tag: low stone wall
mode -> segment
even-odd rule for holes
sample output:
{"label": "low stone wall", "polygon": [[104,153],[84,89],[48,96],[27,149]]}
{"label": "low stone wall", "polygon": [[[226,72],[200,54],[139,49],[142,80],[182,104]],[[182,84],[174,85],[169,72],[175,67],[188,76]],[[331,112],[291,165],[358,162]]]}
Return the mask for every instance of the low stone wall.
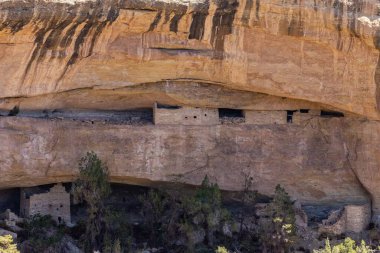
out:
{"label": "low stone wall", "polygon": [[245,112],[245,123],[248,124],[260,125],[273,124],[286,124],[287,122],[287,112],[285,111],[260,111],[248,110],[246,111]]}
{"label": "low stone wall", "polygon": [[310,122],[310,120],[321,117],[320,116],[320,110],[308,110],[308,112],[302,112],[298,111],[293,113],[292,122],[294,124],[306,124]]}
{"label": "low stone wall", "polygon": [[155,105],[154,110],[154,124],[159,125],[168,125],[172,124],[183,125],[215,125],[219,124],[218,109],[198,108],[187,107],[169,108],[160,108]]}
{"label": "low stone wall", "polygon": [[349,232],[360,232],[367,228],[368,225],[371,219],[371,210],[370,205],[348,205],[345,207],[346,217],[346,231]]}

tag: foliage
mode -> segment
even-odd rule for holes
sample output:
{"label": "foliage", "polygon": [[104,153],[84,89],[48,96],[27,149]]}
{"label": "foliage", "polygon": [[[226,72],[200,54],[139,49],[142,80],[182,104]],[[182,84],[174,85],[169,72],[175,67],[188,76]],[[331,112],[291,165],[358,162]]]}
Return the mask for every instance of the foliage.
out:
{"label": "foliage", "polygon": [[104,219],[106,214],[105,201],[111,192],[110,185],[108,181],[109,177],[108,169],[105,165],[94,152],[89,152],[80,160],[79,167],[79,178],[73,183],[73,190],[74,198],[80,202],[84,201],[87,205],[87,212],[88,216],[84,241],[84,248],[85,252],[91,252],[94,250],[99,250],[102,245],[104,233],[105,223]]}
{"label": "foliage", "polygon": [[57,226],[55,221],[49,216],[33,215],[24,225],[24,235],[28,241],[28,247],[30,252],[34,252],[38,253],[42,252],[48,248],[53,247],[59,244],[65,234],[64,226]]}
{"label": "foliage", "polygon": [[18,249],[17,251],[17,246],[13,241],[13,239],[11,235],[3,235],[5,236],[0,236],[0,253],[19,253]]}
{"label": "foliage", "polygon": [[240,225],[240,236],[242,235],[243,231],[246,227],[246,222],[247,218],[254,218],[255,210],[255,206],[258,194],[258,192],[251,189],[253,185],[253,179],[250,175],[245,175],[244,180],[245,178],[244,188],[240,197],[241,201],[242,209],[239,215]]}
{"label": "foliage", "polygon": [[166,234],[168,233],[169,219],[168,220],[167,210],[174,208],[174,203],[170,196],[161,191],[157,190],[150,190],[147,194],[140,196],[139,199],[142,205],[142,214],[144,218],[144,223],[146,230],[150,232],[149,237],[150,243],[152,246],[156,246],[164,244]]}
{"label": "foliage", "polygon": [[215,236],[217,232],[221,232],[224,224],[230,219],[230,215],[228,211],[222,207],[220,189],[216,183],[211,183],[206,175],[202,182],[201,186],[197,191],[194,197],[187,197],[182,199],[183,217],[180,230],[186,234],[188,245],[188,250],[192,251],[195,243],[194,238],[194,233],[204,230],[205,234],[205,240],[203,241],[208,247],[213,247],[215,243]]}
{"label": "foliage", "polygon": [[280,185],[276,185],[275,192],[273,200],[270,204],[267,211],[270,218],[267,220],[262,220],[260,224],[260,237],[264,252],[270,252],[274,253],[281,252],[289,252],[291,247],[294,243],[296,239],[295,230],[295,211],[290,197],[286,191]]}
{"label": "foliage", "polygon": [[290,197],[283,187],[279,186],[281,185],[277,185],[275,189],[275,192],[273,200],[270,206],[271,206],[272,211],[274,217],[282,219],[284,224],[288,224],[292,225],[291,232],[291,233],[295,233],[295,211],[293,206],[293,202],[291,201]]}
{"label": "foliage", "polygon": [[117,210],[107,209],[105,219],[105,233],[103,242],[104,246],[107,250],[102,251],[104,252],[115,253],[115,251],[124,249],[129,250],[131,246],[133,237],[131,236],[133,235],[132,230],[128,222],[128,218],[127,218],[125,213],[121,211]]}
{"label": "foliage", "polygon": [[119,239],[116,239],[114,242],[112,253],[122,253],[122,251],[121,244]]}
{"label": "foliage", "polygon": [[370,253],[379,252],[376,250],[371,249],[363,240],[362,240],[360,244],[356,244],[356,242],[349,237],[347,237],[343,242],[339,244],[332,247],[331,247],[329,239],[328,238],[325,242],[325,248],[323,249],[315,250],[312,252],[317,253]]}
{"label": "foliage", "polygon": [[222,229],[223,225],[229,218],[229,213],[222,207],[221,200],[221,193],[217,184],[211,183],[206,175],[201,185],[193,195],[177,198],[158,190],[152,190],[139,198],[142,205],[142,214],[144,217],[144,224],[146,235],[149,239],[150,246],[165,246],[168,252],[170,248],[180,252],[194,252],[196,247],[196,252],[213,252],[216,237],[222,234]]}
{"label": "foliage", "polygon": [[227,249],[223,246],[218,246],[216,250],[215,249],[215,253],[229,253]]}

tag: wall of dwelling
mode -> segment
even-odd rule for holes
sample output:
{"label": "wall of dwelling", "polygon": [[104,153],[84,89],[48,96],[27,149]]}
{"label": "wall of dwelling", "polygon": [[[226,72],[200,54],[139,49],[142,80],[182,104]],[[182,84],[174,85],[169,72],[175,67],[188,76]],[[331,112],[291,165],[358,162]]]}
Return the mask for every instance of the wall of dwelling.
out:
{"label": "wall of dwelling", "polygon": [[287,111],[260,111],[246,110],[245,113],[245,123],[248,124],[262,125],[269,124],[286,124],[287,122]]}
{"label": "wall of dwelling", "polygon": [[20,195],[20,216],[24,217],[28,217],[29,215],[30,199],[26,196],[26,192],[22,189],[21,188]]}
{"label": "wall of dwelling", "polygon": [[27,217],[39,214],[42,215],[50,215],[58,223],[62,222],[69,223],[71,222],[70,207],[70,194],[66,192],[65,187],[59,184],[52,187],[48,193],[33,194],[27,198],[25,191],[21,190],[20,213],[25,217]]}
{"label": "wall of dwelling", "polygon": [[368,224],[370,223],[371,215],[371,210],[370,205],[348,205],[345,207],[346,217],[346,231],[349,232],[360,232],[367,228]]}
{"label": "wall of dwelling", "polygon": [[297,124],[304,124],[317,117],[320,117],[321,111],[319,110],[308,110],[307,112],[303,112],[299,110],[300,111],[297,111],[293,112],[292,121],[292,123]]}
{"label": "wall of dwelling", "polygon": [[215,125],[219,124],[218,109],[200,108],[185,107],[171,108],[161,108],[156,104],[154,107],[154,122],[156,125],[163,124],[195,125]]}
{"label": "wall of dwelling", "polygon": [[348,232],[354,232],[358,233],[361,232],[367,228],[370,222],[371,216],[371,208],[369,203],[364,205],[346,205],[343,209],[337,210],[333,212],[329,215],[328,219],[324,220],[323,221],[319,228],[319,233],[333,234],[337,235]]}

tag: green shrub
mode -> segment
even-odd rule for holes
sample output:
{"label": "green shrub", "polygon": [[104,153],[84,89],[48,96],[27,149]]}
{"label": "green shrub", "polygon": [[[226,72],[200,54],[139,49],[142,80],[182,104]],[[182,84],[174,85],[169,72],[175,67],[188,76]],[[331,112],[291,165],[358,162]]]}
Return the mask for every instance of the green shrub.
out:
{"label": "green shrub", "polygon": [[332,247],[331,247],[329,239],[328,238],[325,242],[325,247],[322,249],[317,250],[313,250],[314,253],[373,253],[378,252],[378,250],[374,250],[370,248],[370,247],[366,245],[365,241],[361,241],[360,245],[356,244],[356,242],[350,238],[348,236],[343,242]]}
{"label": "green shrub", "polygon": [[218,246],[216,250],[215,249],[215,253],[229,253],[227,249],[223,246]]}
{"label": "green shrub", "polygon": [[111,189],[109,181],[108,182],[109,176],[108,169],[105,165],[94,152],[89,152],[80,160],[79,167],[79,178],[73,183],[73,190],[74,198],[78,201],[87,203],[87,214],[86,231],[83,239],[85,252],[93,252],[94,250],[98,250],[102,248],[105,224],[104,220],[106,215],[105,201],[111,193]]}
{"label": "green shrub", "polygon": [[187,197],[182,199],[183,218],[181,224],[181,231],[185,232],[188,242],[188,250],[191,251],[194,246],[194,242],[192,242],[193,233],[201,230],[205,230],[205,245],[213,248],[216,241],[215,237],[216,233],[222,234],[222,228],[225,223],[230,220],[230,214],[226,209],[222,208],[221,195],[220,189],[216,183],[211,183],[206,175],[200,188],[196,192],[195,197]]}
{"label": "green shrub", "polygon": [[105,224],[104,247],[109,247],[109,250],[103,252],[111,252],[111,248],[114,252],[117,244],[119,245],[120,249],[130,250],[133,239],[133,230],[128,222],[128,218],[125,212],[118,210],[108,208],[106,212],[105,220]]}
{"label": "green shrub", "polygon": [[21,252],[17,250],[17,246],[13,241],[13,239],[11,235],[3,235],[5,236],[0,236],[0,253],[19,253]]}
{"label": "green shrub", "polygon": [[291,247],[295,242],[297,238],[295,232],[295,211],[290,197],[286,191],[280,185],[276,185],[275,192],[273,200],[268,207],[267,213],[270,218],[266,220],[265,219],[260,222],[260,237],[262,245],[264,252],[270,252],[274,253],[281,252],[289,252]]}
{"label": "green shrub", "polygon": [[28,252],[34,252],[38,253],[42,252],[50,247],[54,247],[54,246],[59,244],[64,236],[66,232],[64,226],[57,226],[56,222],[49,216],[34,215],[27,220],[24,224],[24,228],[23,235],[27,241]]}
{"label": "green shrub", "polygon": [[149,239],[151,246],[157,246],[165,244],[166,241],[165,238],[168,232],[168,228],[171,217],[167,214],[168,210],[174,210],[174,205],[173,201],[169,195],[161,191],[157,190],[149,190],[147,194],[140,196],[139,199],[142,205],[141,211],[144,218],[144,225],[145,229],[149,234]]}

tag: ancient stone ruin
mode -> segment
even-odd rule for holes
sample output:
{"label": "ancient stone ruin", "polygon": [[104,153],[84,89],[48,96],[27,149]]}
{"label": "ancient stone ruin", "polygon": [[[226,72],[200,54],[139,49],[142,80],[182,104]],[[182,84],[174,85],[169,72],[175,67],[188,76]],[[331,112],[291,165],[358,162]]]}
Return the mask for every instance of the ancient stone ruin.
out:
{"label": "ancient stone ruin", "polygon": [[166,106],[155,103],[154,108],[154,124],[159,125],[163,124],[163,125],[167,124],[182,125],[215,125],[219,124],[218,111],[217,109],[197,108],[186,107],[176,106]]}
{"label": "ancient stone ruin", "polygon": [[50,215],[58,224],[64,223],[69,224],[71,223],[70,206],[70,195],[62,184],[57,184],[49,189],[42,189],[38,187],[22,188],[20,192],[20,212],[21,216],[25,217],[29,217],[35,215]]}
{"label": "ancient stone ruin", "polygon": [[332,212],[327,219],[323,221],[318,230],[321,235],[323,233],[331,235],[338,235],[349,232],[353,232],[357,233],[361,232],[368,227],[369,223],[371,219],[371,210],[369,205],[348,205],[343,208]]}
{"label": "ancient stone ruin", "polygon": [[[176,183],[199,185],[206,174],[214,178],[222,190],[232,192],[244,189],[245,174],[253,175],[255,190],[268,197],[273,196],[273,190],[279,183],[294,198],[307,205],[346,206],[343,210],[332,214],[320,229],[336,234],[348,231],[360,231],[371,221],[380,225],[380,19],[379,4],[377,0],[291,1],[267,0],[113,0],[103,1],[81,0],[0,0],[0,189],[22,188],[20,215],[26,217],[39,213],[51,215],[58,222],[70,223],[70,197],[61,184],[45,190],[37,187],[58,182],[73,182],[78,176],[78,161],[88,151],[95,151],[108,166],[111,182],[151,186]],[[2,196],[13,202],[12,197]]]}

